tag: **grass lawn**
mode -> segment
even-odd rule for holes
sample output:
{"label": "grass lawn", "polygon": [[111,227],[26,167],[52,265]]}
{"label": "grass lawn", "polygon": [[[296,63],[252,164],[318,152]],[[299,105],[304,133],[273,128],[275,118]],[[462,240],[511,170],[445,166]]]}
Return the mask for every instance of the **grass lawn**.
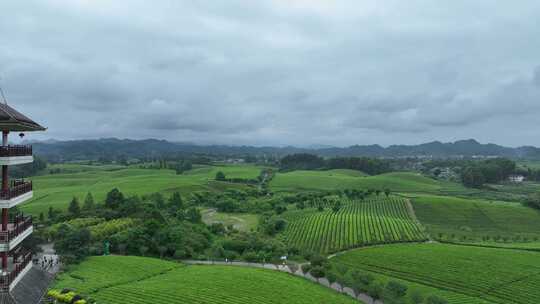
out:
{"label": "grass lawn", "polygon": [[380,189],[388,188],[394,192],[439,193],[465,191],[464,187],[456,183],[444,182],[428,178],[416,173],[406,172],[396,172],[372,176],[356,175],[351,174],[350,170],[330,170],[328,171],[296,171],[285,173],[277,173],[270,185],[273,190],[278,191],[319,190],[350,189],[369,189],[367,188]]}
{"label": "grass lawn", "polygon": [[236,213],[228,213],[218,212],[214,209],[203,209],[202,214],[203,222],[209,225],[213,223],[221,223],[226,226],[233,225],[234,228],[240,231],[250,231],[256,229],[258,222],[258,214]]}
{"label": "grass lawn", "polygon": [[189,266],[150,258],[115,256],[92,257],[79,265],[74,266],[72,270],[59,276],[54,288],[72,288],[95,299],[100,303],[115,304],[147,303],[152,304],[181,303],[192,304],[214,303],[243,304],[259,303],[286,304],[324,304],[331,303],[340,304],[359,303],[353,299],[304,279],[287,274],[269,270],[229,266]]}
{"label": "grass lawn", "polygon": [[540,253],[518,250],[486,248],[467,246],[436,244],[407,244],[405,245],[390,245],[360,249],[348,252],[331,259],[332,263],[345,265],[351,269],[355,269],[405,281],[448,292],[463,296],[450,301],[453,303],[480,303],[484,300],[490,303],[506,303],[531,304],[540,302]]}
{"label": "grass lawn", "polygon": [[214,181],[215,174],[219,171],[224,172],[228,178],[256,178],[261,171],[261,167],[244,165],[228,166],[211,166],[199,167],[178,176],[173,170],[141,169],[132,167],[116,168],[105,166],[64,165],[77,173],[67,173],[37,176],[32,179],[34,183],[34,198],[20,207],[24,212],[37,215],[41,212],[46,213],[50,205],[57,209],[66,209],[71,199],[75,196],[82,202],[87,193],[91,191],[97,201],[103,201],[107,192],[116,187],[128,195],[139,195],[160,192],[167,194],[178,191],[184,194],[199,190],[221,190],[225,188],[245,188],[245,185]]}

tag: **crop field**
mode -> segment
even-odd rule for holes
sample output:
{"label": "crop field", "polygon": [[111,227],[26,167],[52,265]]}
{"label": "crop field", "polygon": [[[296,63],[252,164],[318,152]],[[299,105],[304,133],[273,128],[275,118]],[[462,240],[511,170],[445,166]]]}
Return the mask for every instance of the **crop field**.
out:
{"label": "crop field", "polygon": [[430,233],[432,237],[438,237],[441,233],[444,240],[454,235],[456,241],[466,236],[465,241],[472,239],[478,241],[489,236],[489,240],[510,241],[537,241],[540,236],[540,212],[531,208],[524,207],[518,203],[513,203],[494,201],[464,199],[452,197],[432,196],[419,196],[411,200],[418,218]]}
{"label": "crop field", "polygon": [[451,303],[481,303],[485,301],[492,303],[502,303],[531,304],[540,302],[540,253],[520,250],[486,248],[470,246],[435,244],[395,244],[361,249],[348,252],[331,259],[333,264],[342,264],[352,269],[381,275],[389,278],[393,278],[462,295],[449,299]]}
{"label": "crop field", "polygon": [[327,209],[321,212],[313,208],[301,210],[294,210],[284,214],[289,224],[284,233],[284,237],[287,243],[300,249],[326,253],[334,252],[366,245],[401,242],[423,241],[428,238],[420,226],[411,216],[408,202],[403,198],[392,197],[386,198],[370,198],[363,200],[345,201],[343,207],[337,212]]}
{"label": "crop field", "polygon": [[241,185],[214,181],[216,172],[221,171],[231,178],[256,178],[260,173],[262,167],[250,166],[208,166],[196,168],[181,175],[176,175],[173,170],[141,169],[132,167],[121,169],[117,167],[100,166],[66,165],[73,173],[67,173],[37,176],[32,179],[34,183],[34,198],[21,206],[22,211],[35,215],[41,212],[46,213],[50,205],[56,209],[65,210],[74,196],[82,202],[87,193],[91,191],[97,201],[103,201],[107,192],[116,187],[127,195],[139,195],[160,192],[167,194],[177,191],[186,194],[192,191],[203,190],[213,190],[225,188],[241,188],[246,186]]}
{"label": "crop field", "polygon": [[60,275],[54,288],[72,288],[95,299],[100,303],[115,304],[125,304],[152,303],[156,304],[175,303],[217,303],[240,304],[248,303],[297,304],[330,303],[341,304],[358,303],[353,299],[301,278],[269,270],[227,266],[185,266],[181,264],[149,258],[133,257],[109,256],[105,257],[92,257],[66,273]]}
{"label": "crop field", "polygon": [[331,170],[329,171],[296,171],[285,173],[277,173],[270,185],[273,190],[278,191],[319,190],[352,189],[359,189],[364,190],[369,188],[378,189],[388,188],[395,192],[405,192],[432,193],[436,194],[466,191],[460,184],[439,181],[428,178],[416,173],[404,172],[396,172],[372,176],[354,175],[349,172],[353,170]]}

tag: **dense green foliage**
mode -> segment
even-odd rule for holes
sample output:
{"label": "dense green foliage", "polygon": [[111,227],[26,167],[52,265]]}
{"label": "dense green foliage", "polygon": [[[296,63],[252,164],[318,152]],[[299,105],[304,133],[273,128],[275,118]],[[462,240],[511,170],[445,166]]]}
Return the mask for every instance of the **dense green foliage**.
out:
{"label": "dense green foliage", "polygon": [[253,303],[298,304],[331,303],[357,303],[353,299],[312,283],[306,280],[286,274],[268,270],[226,266],[183,266],[179,264],[148,258],[110,256],[108,257],[93,257],[75,267],[69,272],[61,275],[56,284],[55,288],[69,287],[86,294],[100,302],[110,304],[151,303],[157,304],[180,303],[228,303],[232,304]]}
{"label": "dense green foliage", "polygon": [[284,171],[301,170],[332,169],[348,169],[361,171],[371,175],[384,173],[390,171],[390,165],[388,161],[375,158],[359,157],[336,158],[324,159],[318,156],[310,154],[290,154],[281,159],[280,164],[280,169]]}
{"label": "dense green foliage", "polygon": [[494,159],[491,159],[480,162],[475,162],[470,164],[462,170],[461,176],[464,185],[468,187],[481,187],[485,183],[497,183],[507,179],[509,175],[515,172],[516,168],[515,162],[504,158],[498,158]]}
{"label": "dense green foliage", "polygon": [[350,268],[391,277],[424,285],[431,286],[473,298],[469,301],[454,301],[450,303],[478,303],[485,300],[491,303],[538,303],[540,299],[540,253],[503,249],[482,248],[478,247],[435,244],[418,244],[416,245],[392,245],[368,248],[348,252],[331,260],[334,265],[340,264]]}
{"label": "dense green foliage", "polygon": [[[344,200],[343,207],[336,211],[329,208],[321,212],[314,205],[310,208],[291,211],[285,214],[285,219],[290,223],[285,232],[286,242],[291,246],[304,250],[319,252],[335,252],[360,246],[398,242],[422,241],[427,239],[421,228],[411,217],[411,211],[406,200],[394,197],[377,197],[373,195],[363,200]],[[321,204],[319,201],[314,204]]]}

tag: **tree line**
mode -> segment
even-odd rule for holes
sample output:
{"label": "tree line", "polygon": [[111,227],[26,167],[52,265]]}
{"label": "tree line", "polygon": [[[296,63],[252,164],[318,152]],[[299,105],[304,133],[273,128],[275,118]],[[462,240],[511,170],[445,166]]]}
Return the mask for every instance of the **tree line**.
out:
{"label": "tree line", "polygon": [[347,169],[358,170],[371,175],[379,174],[391,171],[391,166],[390,161],[376,158],[360,157],[340,157],[325,159],[316,155],[304,153],[293,154],[283,157],[280,161],[280,171],[307,170],[318,170],[341,169]]}

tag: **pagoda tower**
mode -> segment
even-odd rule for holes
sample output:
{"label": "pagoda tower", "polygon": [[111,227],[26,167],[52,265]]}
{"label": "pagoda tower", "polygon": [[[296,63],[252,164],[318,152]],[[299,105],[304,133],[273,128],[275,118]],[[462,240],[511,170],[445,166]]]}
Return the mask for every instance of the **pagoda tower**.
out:
{"label": "pagoda tower", "polygon": [[44,131],[45,128],[14,109],[5,103],[0,103],[0,129],[2,133],[2,144],[0,148],[0,164],[2,168],[2,181],[0,193],[1,222],[0,229],[0,259],[1,263],[0,284],[0,293],[9,293],[32,267],[32,253],[24,250],[21,245],[22,241],[33,233],[32,218],[16,211],[16,207],[32,198],[33,193],[32,182],[22,179],[9,179],[9,167],[33,162],[32,146],[26,145],[9,145],[8,138],[10,133],[24,137],[24,132],[35,131]]}

